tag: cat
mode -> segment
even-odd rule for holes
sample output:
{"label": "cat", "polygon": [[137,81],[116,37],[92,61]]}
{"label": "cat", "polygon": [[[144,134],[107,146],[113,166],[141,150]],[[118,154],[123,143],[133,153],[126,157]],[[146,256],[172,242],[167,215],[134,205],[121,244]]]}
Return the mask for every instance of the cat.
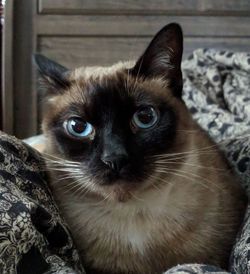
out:
{"label": "cat", "polygon": [[245,194],[223,155],[207,135],[193,120],[182,99],[182,80],[181,63],[183,48],[183,36],[181,27],[174,22],[166,26],[157,33],[137,62],[120,62],[109,67],[82,67],[72,71],[37,53],[35,58],[40,76],[40,87],[45,94],[44,113],[42,127],[46,140],[46,151],[45,156],[51,179],[50,186],[62,214],[69,226],[87,272],[98,274],[146,274],[161,273],[178,264],[189,263],[198,263],[211,264],[226,268],[228,264],[229,255],[242,220],[246,203]]}

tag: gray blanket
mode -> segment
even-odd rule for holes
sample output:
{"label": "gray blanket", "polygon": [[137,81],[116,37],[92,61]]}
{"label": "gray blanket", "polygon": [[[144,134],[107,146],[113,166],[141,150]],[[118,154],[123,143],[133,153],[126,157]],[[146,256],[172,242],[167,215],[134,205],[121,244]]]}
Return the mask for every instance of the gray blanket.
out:
{"label": "gray blanket", "polygon": [[[47,185],[47,176],[43,170],[44,164],[41,156],[19,140],[5,134],[0,134],[0,273],[36,274],[49,273],[63,274],[68,273],[84,273],[79,257],[65,223],[61,219],[58,211]],[[189,59],[183,63],[184,87],[183,97],[192,114],[198,122],[220,146],[239,175],[246,191],[250,191],[250,62],[250,55],[242,53],[220,52],[212,50],[196,50]],[[247,209],[244,225],[233,248],[229,268],[231,273],[244,274],[250,273],[250,208]],[[228,273],[213,266],[191,264],[177,266],[166,272],[166,274],[187,273],[199,274],[203,273]]]}

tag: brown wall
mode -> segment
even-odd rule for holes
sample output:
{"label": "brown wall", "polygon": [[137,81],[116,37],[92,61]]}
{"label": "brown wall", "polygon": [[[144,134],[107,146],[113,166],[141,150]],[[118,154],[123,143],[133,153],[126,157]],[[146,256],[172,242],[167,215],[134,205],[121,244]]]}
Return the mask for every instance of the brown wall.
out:
{"label": "brown wall", "polygon": [[13,121],[12,131],[19,137],[26,137],[36,133],[39,128],[39,108],[37,104],[37,95],[34,80],[34,70],[32,66],[31,53],[40,52],[70,68],[83,65],[107,65],[122,59],[131,59],[137,57],[151,38],[161,27],[170,22],[179,22],[183,27],[185,38],[184,45],[184,58],[195,49],[201,47],[211,47],[241,51],[250,51],[250,0],[182,0],[178,1],[162,0],[90,0],[14,0],[13,37],[13,83],[14,109],[12,113]]}
{"label": "brown wall", "polygon": [[[3,27],[2,23],[3,15],[3,9],[2,0],[0,0],[0,95],[2,94],[2,68],[1,63],[2,65],[2,43]],[[2,125],[2,96],[0,96],[0,131],[1,130],[3,126]]]}

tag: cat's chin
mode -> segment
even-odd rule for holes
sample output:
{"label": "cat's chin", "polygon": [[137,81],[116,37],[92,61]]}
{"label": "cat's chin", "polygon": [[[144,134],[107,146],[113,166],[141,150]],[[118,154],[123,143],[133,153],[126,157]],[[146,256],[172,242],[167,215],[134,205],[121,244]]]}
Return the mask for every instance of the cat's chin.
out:
{"label": "cat's chin", "polygon": [[114,201],[123,202],[123,203],[128,201],[129,200],[133,197],[131,193],[132,192],[125,191],[122,189],[117,188],[113,190],[110,194],[109,200],[112,201]]}
{"label": "cat's chin", "polygon": [[115,181],[111,184],[104,184],[100,185],[96,188],[97,194],[103,198],[108,202],[109,201],[126,202],[135,196],[134,195],[133,192],[139,187],[135,184],[122,180],[118,180],[116,181]]}
{"label": "cat's chin", "polygon": [[146,192],[148,191],[155,190],[155,184],[152,184],[151,180],[150,180],[146,178],[145,179],[140,181],[136,180],[133,181],[120,178],[119,179],[110,181],[111,180],[105,181],[106,180],[99,181],[95,183],[95,189],[93,194],[98,196],[99,198],[108,202],[108,201],[113,202],[111,201],[122,202],[126,202],[133,199],[139,200],[139,198],[137,198],[138,193]]}

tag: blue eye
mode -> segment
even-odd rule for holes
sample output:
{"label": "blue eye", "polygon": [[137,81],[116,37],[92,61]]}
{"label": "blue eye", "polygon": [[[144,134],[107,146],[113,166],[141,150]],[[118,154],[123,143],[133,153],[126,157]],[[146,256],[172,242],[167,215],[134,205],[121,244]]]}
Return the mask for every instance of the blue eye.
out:
{"label": "blue eye", "polygon": [[77,117],[73,118],[71,118],[68,120],[64,122],[64,127],[68,134],[69,134],[75,137],[84,138],[89,137],[93,132],[93,126],[89,123]]}
{"label": "blue eye", "polygon": [[133,115],[132,122],[133,126],[143,129],[147,129],[153,126],[158,120],[158,115],[156,111],[153,107],[149,106],[146,106],[141,108]]}

